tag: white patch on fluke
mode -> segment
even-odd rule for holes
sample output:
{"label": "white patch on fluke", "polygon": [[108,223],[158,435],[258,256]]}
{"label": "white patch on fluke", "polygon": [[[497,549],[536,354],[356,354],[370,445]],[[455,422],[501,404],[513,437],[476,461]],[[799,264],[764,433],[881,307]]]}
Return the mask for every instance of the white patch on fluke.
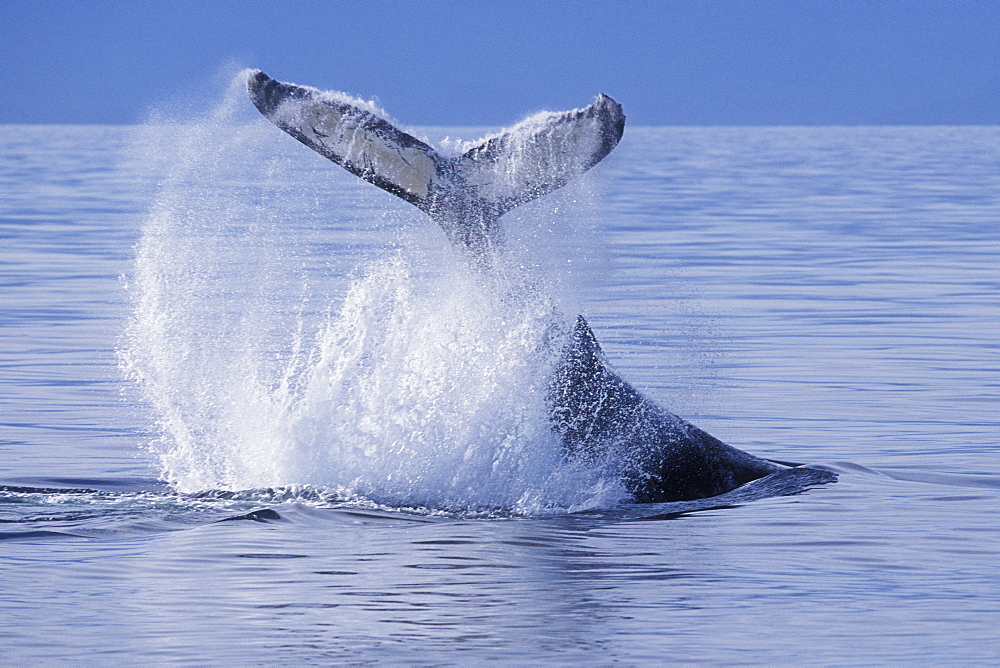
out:
{"label": "white patch on fluke", "polygon": [[[278,124],[297,128],[305,138],[314,144],[340,156],[351,168],[375,174],[407,192],[423,198],[428,195],[430,184],[436,173],[436,167],[432,158],[418,148],[406,148],[381,140],[377,135],[361,127],[351,115],[340,113],[337,108],[322,103],[321,99],[329,99],[328,94],[318,99],[289,99],[283,102],[272,118]],[[352,99],[351,104],[359,102]]]}

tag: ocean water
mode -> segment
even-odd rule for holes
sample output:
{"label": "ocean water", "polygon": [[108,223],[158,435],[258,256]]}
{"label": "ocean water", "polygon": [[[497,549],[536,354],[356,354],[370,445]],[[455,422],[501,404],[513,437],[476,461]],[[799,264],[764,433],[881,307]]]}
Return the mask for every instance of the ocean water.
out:
{"label": "ocean water", "polygon": [[[585,180],[508,215],[511,274],[491,282],[453,259],[439,230],[412,208],[339,169],[283,135],[232,94],[203,118],[136,127],[2,126],[0,137],[0,663],[45,664],[613,663],[982,665],[1000,660],[1000,305],[1000,128],[628,128],[620,147]],[[566,470],[545,427],[538,396],[551,362],[541,342],[577,311],[585,314],[617,370],[646,394],[730,444],[758,455],[833,469],[839,481],[777,496],[743,490],[699,503],[637,505],[593,472]],[[476,137],[475,129],[428,128],[429,138]]]}

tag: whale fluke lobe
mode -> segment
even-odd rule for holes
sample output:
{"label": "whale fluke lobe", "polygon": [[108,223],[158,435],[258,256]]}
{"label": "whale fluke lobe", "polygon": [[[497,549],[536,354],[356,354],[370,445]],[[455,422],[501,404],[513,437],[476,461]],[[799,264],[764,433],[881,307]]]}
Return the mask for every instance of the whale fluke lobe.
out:
{"label": "whale fluke lobe", "polygon": [[621,105],[608,96],[601,93],[593,104],[585,108],[559,113],[541,113],[530,117],[464,153],[457,166],[463,180],[498,215],[559,188],[597,164],[613,150],[623,136],[625,117]]}
{"label": "whale fluke lobe", "polygon": [[439,159],[432,148],[394,126],[368,106],[347,96],[276,81],[259,70],[248,77],[248,92],[257,109],[280,128],[307,146],[358,176],[395,195],[426,210]]}
{"label": "whale fluke lobe", "polygon": [[257,69],[248,75],[247,86],[251,99],[262,114],[291,136],[354,174],[420,208],[443,227],[453,245],[482,257],[501,243],[497,219],[511,209],[557,189],[588,170],[611,152],[622,136],[625,118],[621,105],[603,93],[588,107],[566,112],[537,114],[459,155],[445,157],[425,143],[394,126],[380,111],[370,104],[342,94],[276,81]]}

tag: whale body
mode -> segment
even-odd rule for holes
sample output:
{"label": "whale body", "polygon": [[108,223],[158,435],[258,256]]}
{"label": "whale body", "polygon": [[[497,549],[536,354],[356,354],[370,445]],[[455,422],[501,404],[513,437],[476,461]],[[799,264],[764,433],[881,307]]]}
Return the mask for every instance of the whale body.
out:
{"label": "whale body", "polygon": [[[504,248],[498,219],[512,208],[553,191],[594,166],[614,149],[623,135],[625,118],[621,105],[602,93],[587,108],[533,116],[457,156],[447,156],[394,126],[377,108],[343,94],[280,82],[255,69],[246,80],[250,98],[261,113],[286,133],[354,174],[418,207],[442,227],[452,246],[486,272]],[[612,468],[637,503],[683,501],[719,495],[788,467],[733,448],[646,398],[612,369],[586,320],[581,315],[549,383],[546,397],[552,429],[560,436],[568,457]]]}

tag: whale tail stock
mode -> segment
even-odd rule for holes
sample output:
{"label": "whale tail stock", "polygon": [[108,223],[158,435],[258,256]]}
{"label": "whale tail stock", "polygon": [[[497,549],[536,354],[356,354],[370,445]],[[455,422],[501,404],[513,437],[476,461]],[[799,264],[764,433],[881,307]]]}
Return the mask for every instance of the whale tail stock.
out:
{"label": "whale tail stock", "polygon": [[496,220],[510,209],[553,191],[591,168],[611,152],[623,134],[625,117],[620,104],[602,93],[589,107],[565,112],[537,114],[456,156],[443,156],[430,146],[392,125],[375,106],[342,94],[276,81],[257,69],[249,74],[247,84],[251,100],[262,114],[291,136],[354,174],[420,208],[443,227],[452,244],[478,255],[498,246],[500,233]]}
{"label": "whale tail stock", "polygon": [[570,454],[585,461],[599,461],[606,451],[615,452],[619,478],[638,503],[690,500],[718,495],[780,470],[780,466],[732,447],[646,398],[613,370],[584,316],[578,316],[571,340],[548,387],[550,421]]}

